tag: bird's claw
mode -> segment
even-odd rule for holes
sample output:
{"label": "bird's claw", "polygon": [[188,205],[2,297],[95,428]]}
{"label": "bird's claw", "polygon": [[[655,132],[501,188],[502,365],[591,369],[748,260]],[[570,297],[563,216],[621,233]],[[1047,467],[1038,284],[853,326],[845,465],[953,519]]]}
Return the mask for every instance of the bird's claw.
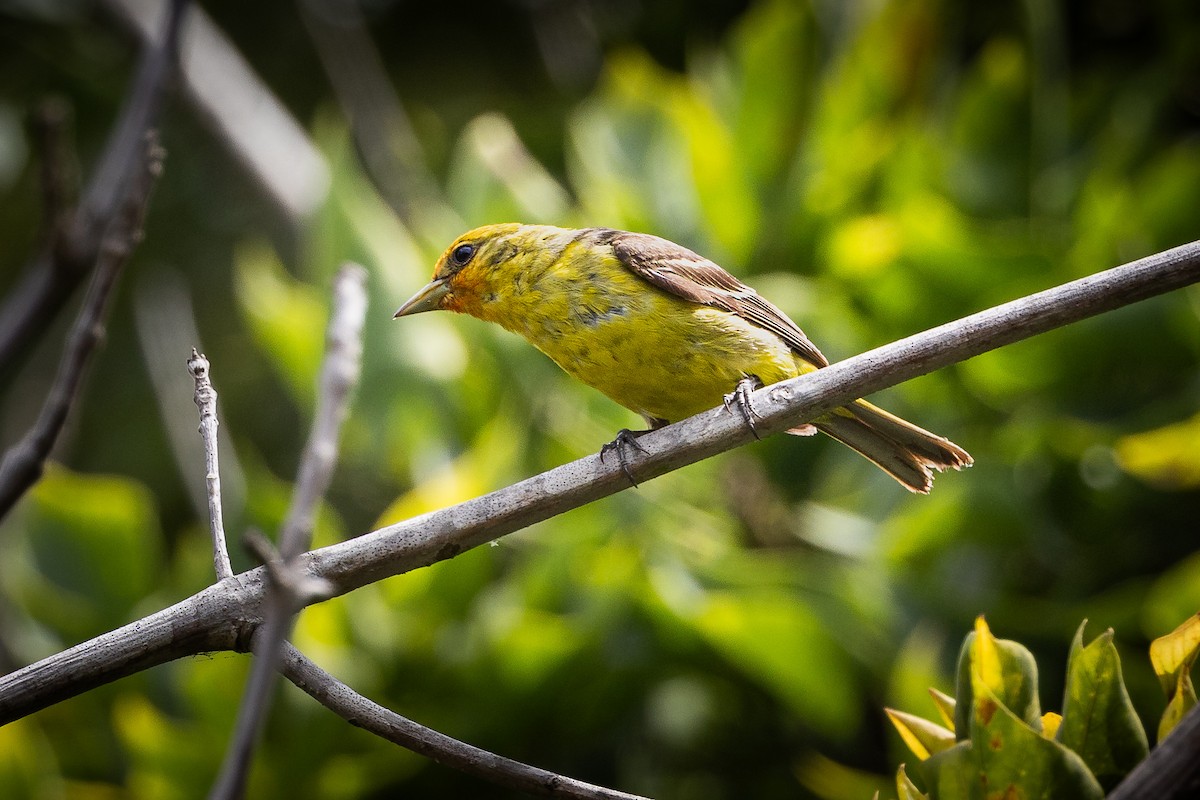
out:
{"label": "bird's claw", "polygon": [[746,376],[739,381],[734,390],[724,396],[724,406],[727,412],[732,413],[734,404],[739,409],[747,425],[756,439],[761,439],[756,426],[755,419],[759,417],[753,406],[751,399],[751,393],[762,385],[758,379],[752,376]]}
{"label": "bird's claw", "polygon": [[617,434],[614,440],[603,445],[599,454],[601,462],[605,462],[607,454],[616,453],[620,468],[630,482],[632,486],[637,487],[637,483],[629,467],[625,448],[630,447],[644,454],[648,452],[646,448],[640,444],[637,437],[650,431],[632,431],[628,429],[621,429]]}

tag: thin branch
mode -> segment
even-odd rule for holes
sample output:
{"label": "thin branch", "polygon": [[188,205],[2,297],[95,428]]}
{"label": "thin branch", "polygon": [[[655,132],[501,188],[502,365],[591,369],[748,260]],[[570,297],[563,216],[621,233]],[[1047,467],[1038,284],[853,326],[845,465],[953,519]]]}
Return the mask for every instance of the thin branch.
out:
{"label": "thin branch", "polygon": [[217,394],[209,376],[210,364],[206,357],[194,348],[187,362],[188,369],[195,382],[195,394],[194,399],[199,411],[199,430],[204,444],[206,473],[205,477],[213,552],[215,576],[218,581],[234,576],[228,550],[222,515],[222,501],[218,454],[218,439]]}
{"label": "thin branch", "polygon": [[1109,800],[1140,800],[1147,797],[1156,800],[1189,800],[1200,796],[1200,753],[1200,706],[1192,708],[1168,736],[1153,749],[1108,796]]}
{"label": "thin branch", "polygon": [[40,177],[43,209],[42,213],[43,239],[44,246],[54,247],[59,242],[68,222],[75,192],[78,188],[74,161],[68,141],[71,113],[70,107],[63,98],[53,97],[40,103],[34,118],[34,125],[41,168]]}
{"label": "thin branch", "polygon": [[349,398],[361,371],[362,330],[367,308],[366,272],[360,265],[345,263],[334,278],[332,309],[326,337],[326,354],[320,375],[317,404],[313,425],[301,459],[297,484],[287,518],[281,530],[278,555],[264,538],[250,539],[266,566],[270,580],[264,624],[254,638],[255,663],[245,689],[231,743],[210,797],[214,800],[234,800],[241,795],[254,750],[268,712],[282,649],[294,623],[296,610],[331,594],[329,583],[309,575],[298,559],[311,545],[316,510],[329,485],[335,465],[341,426],[348,412]]}
{"label": "thin branch", "polygon": [[410,720],[362,696],[323,670],[288,643],[279,669],[289,681],[351,724],[438,762],[500,785],[543,796],[577,798],[584,800],[646,800],[638,796],[587,783],[504,757],[459,741]]}
{"label": "thin branch", "polygon": [[[759,433],[780,432],[860,397],[958,361],[1200,280],[1200,242],[1195,242],[984,311],[754,393]],[[467,549],[629,487],[620,466],[591,455],[496,492],[305,554],[309,575],[331,581],[336,594],[457,555]],[[261,622],[266,586],[265,569],[260,567],[206,590],[162,612],[0,678],[0,724],[18,719],[56,702],[135,671],[185,655],[219,649],[246,650],[250,634]],[[755,440],[739,417],[717,408],[639,438],[649,453],[630,453],[630,466],[641,481]]]}
{"label": "thin branch", "polygon": [[163,101],[164,88],[176,59],[180,27],[188,0],[171,0],[161,45],[146,48],[118,120],[114,124],[105,148],[76,212],[56,228],[58,233],[27,266],[24,278],[9,294],[0,308],[0,373],[10,373],[16,358],[30,347],[54,318],[99,259],[107,231],[122,213],[131,187],[139,181],[145,136],[155,126]]}
{"label": "thin branch", "polygon": [[319,381],[318,397],[312,430],[301,459],[297,483],[289,512],[280,534],[280,554],[285,561],[291,561],[310,548],[317,505],[327,490],[336,461],[338,437],[349,408],[349,397],[358,380],[361,371],[362,331],[368,305],[366,293],[367,271],[357,264],[346,263],[334,277],[332,310],[326,337],[326,355]]}
{"label": "thin branch", "polygon": [[143,141],[143,159],[135,183],[127,194],[121,211],[106,234],[87,296],[69,335],[54,383],[35,423],[22,439],[7,451],[0,466],[0,520],[4,517],[16,502],[42,475],[45,461],[57,440],[81,385],[86,366],[104,332],[104,322],[117,277],[141,238],[145,213],[151,191],[162,169],[163,151],[151,133]]}
{"label": "thin branch", "polygon": [[298,0],[300,17],[313,43],[351,130],[365,173],[383,199],[410,229],[441,231],[461,226],[428,169],[421,145],[388,77],[386,69],[368,29],[359,0]]}

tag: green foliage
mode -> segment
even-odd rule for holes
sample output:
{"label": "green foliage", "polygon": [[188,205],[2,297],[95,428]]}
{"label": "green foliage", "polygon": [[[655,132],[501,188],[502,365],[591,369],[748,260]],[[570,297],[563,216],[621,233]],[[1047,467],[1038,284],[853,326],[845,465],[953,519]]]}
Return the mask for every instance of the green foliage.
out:
{"label": "green foliage", "polygon": [[[1125,686],[1111,628],[1085,645],[1082,639],[1086,621],[1077,629],[1068,661],[1062,714],[1037,714],[1037,670],[1031,654],[1018,643],[994,638],[981,616],[963,644],[958,663],[958,697],[954,700],[931,690],[943,720],[955,719],[952,730],[907,713],[887,708],[887,713],[906,745],[918,757],[928,794],[921,794],[901,766],[896,778],[900,800],[915,797],[946,800],[1006,798],[1102,798],[1148,754],[1148,741]],[[1160,726],[1160,740],[1196,701],[1189,674],[1200,650],[1200,614],[1151,645],[1151,659],[1170,701]]]}
{"label": "green foliage", "polygon": [[1106,789],[1110,789],[1139,762],[1147,755],[1148,747],[1146,736],[1130,700],[1122,677],[1120,661],[1113,643],[1113,631],[1109,628],[1087,645],[1083,644],[1084,622],[1080,627],[1071,646],[1063,704],[1062,723],[1057,732],[1057,740],[1080,756],[1094,775]]}

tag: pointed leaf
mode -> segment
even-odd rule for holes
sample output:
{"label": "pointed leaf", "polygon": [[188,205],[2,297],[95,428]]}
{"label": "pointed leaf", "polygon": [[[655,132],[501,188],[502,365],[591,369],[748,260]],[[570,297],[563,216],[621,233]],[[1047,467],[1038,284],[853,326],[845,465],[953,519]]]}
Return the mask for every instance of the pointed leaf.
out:
{"label": "pointed leaf", "polygon": [[1085,647],[1082,640],[1086,619],[1076,633],[1069,659],[1061,725],[1058,731],[1057,740],[1080,756],[1105,788],[1111,788],[1148,754],[1148,741],[1124,685],[1119,657],[1112,640],[1114,632],[1110,628]]}
{"label": "pointed leaf", "polygon": [[940,752],[956,744],[954,732],[937,724],[914,715],[892,709],[885,709],[886,713],[905,743],[920,760],[924,760],[934,753]]}
{"label": "pointed leaf", "polygon": [[931,687],[930,686],[929,692],[945,725],[951,730],[955,730],[955,718],[956,702],[954,698]]}
{"label": "pointed leaf", "polygon": [[920,791],[907,775],[905,769],[905,765],[901,764],[898,770],[896,778],[896,783],[898,795],[898,800],[929,800],[928,796]]}
{"label": "pointed leaf", "polygon": [[[959,741],[965,740],[969,734],[969,718],[974,704],[973,687],[976,680],[983,682],[1004,706],[1013,712],[1035,731],[1041,728],[1041,714],[1037,691],[1037,667],[1032,655],[1025,647],[1014,641],[997,639],[992,635],[984,619],[981,615],[976,621],[976,629],[965,638],[959,657],[954,730]],[[972,672],[979,676],[973,679]]]}
{"label": "pointed leaf", "polygon": [[1179,672],[1178,677],[1178,683],[1160,722],[1158,733],[1158,739],[1160,743],[1179,723],[1190,710],[1197,705],[1197,696],[1189,672]]}

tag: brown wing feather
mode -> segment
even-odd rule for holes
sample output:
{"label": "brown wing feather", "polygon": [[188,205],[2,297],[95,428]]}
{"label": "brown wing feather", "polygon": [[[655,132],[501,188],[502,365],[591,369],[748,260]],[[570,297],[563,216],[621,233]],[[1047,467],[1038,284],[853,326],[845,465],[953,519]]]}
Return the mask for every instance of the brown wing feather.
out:
{"label": "brown wing feather", "polygon": [[689,301],[731,312],[778,335],[803,359],[819,367],[827,366],[829,362],[798,326],[782,311],[715,263],[682,246],[656,236],[608,229],[593,229],[597,242],[610,243],[618,259],[635,274],[662,290]]}

